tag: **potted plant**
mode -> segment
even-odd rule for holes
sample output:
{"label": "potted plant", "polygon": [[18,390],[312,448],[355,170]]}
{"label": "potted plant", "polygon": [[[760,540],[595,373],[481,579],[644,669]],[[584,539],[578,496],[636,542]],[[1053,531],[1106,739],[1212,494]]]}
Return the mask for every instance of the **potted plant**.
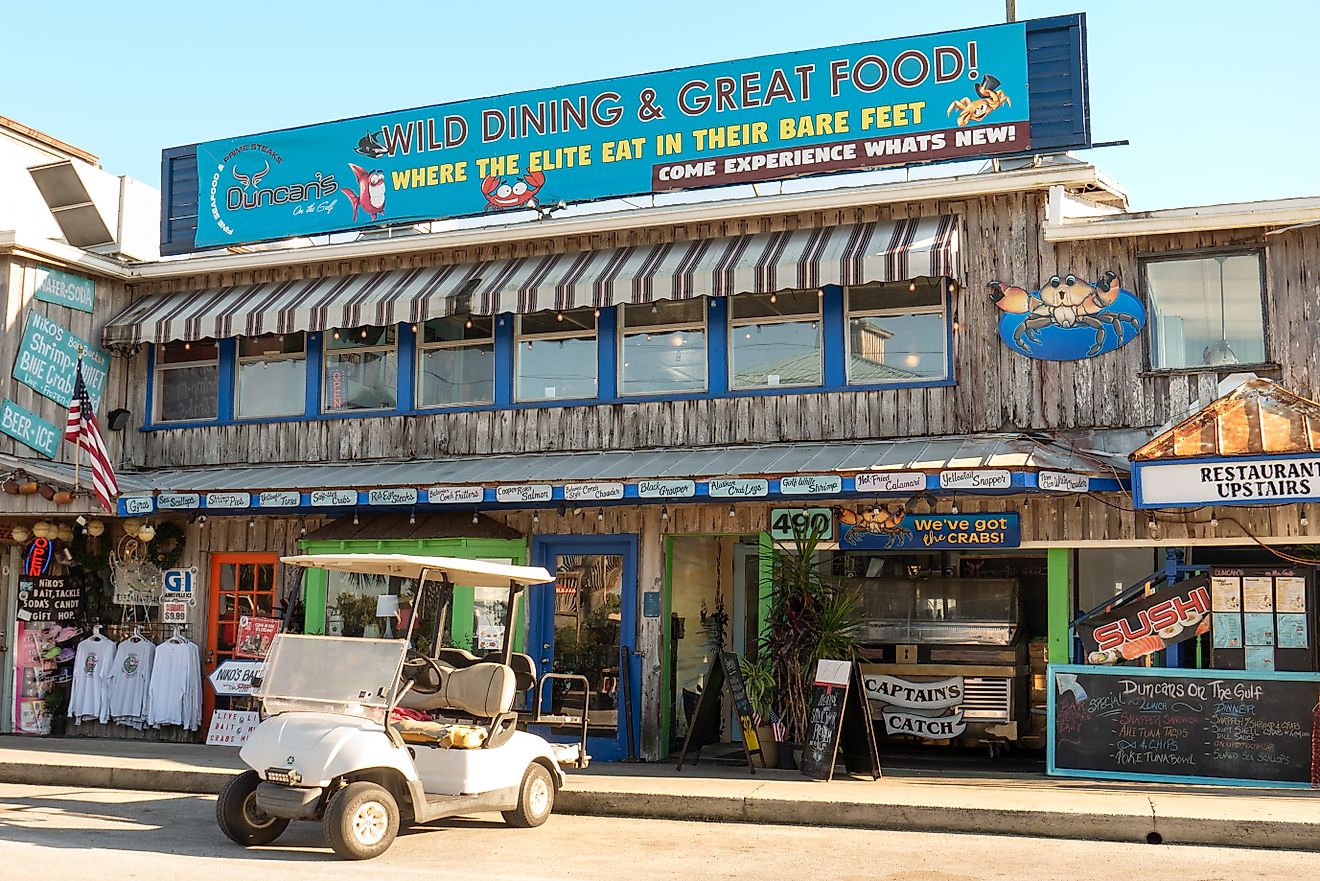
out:
{"label": "potted plant", "polygon": [[769,662],[763,657],[752,659],[740,658],[740,669],[746,694],[752,709],[756,735],[766,767],[778,767],[779,745],[774,734],[774,728],[771,722],[774,710],[774,675]]}
{"label": "potted plant", "polygon": [[[857,595],[846,590],[826,572],[817,551],[821,536],[820,529],[807,532],[798,532],[790,545],[774,547],[768,587],[770,602],[760,655],[769,665],[775,687],[773,705],[785,726],[785,741],[794,746],[801,744],[805,733],[808,705],[817,664],[820,659],[855,660],[858,656],[856,634],[862,623]],[[788,750],[780,750],[781,766],[794,766]]]}

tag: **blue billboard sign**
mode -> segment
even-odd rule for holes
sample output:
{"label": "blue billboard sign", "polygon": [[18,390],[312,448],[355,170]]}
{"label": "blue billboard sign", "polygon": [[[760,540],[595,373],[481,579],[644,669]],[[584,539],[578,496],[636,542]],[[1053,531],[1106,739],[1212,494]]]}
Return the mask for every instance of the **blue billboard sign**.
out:
{"label": "blue billboard sign", "polygon": [[1019,515],[1015,512],[980,514],[930,515],[907,515],[895,518],[883,509],[858,513],[841,510],[839,514],[840,535],[839,546],[843,549],[906,550],[969,550],[1019,547],[1021,541]]}
{"label": "blue billboard sign", "polygon": [[1028,151],[1032,145],[1026,23],[1016,23],[746,59],[438,105],[197,144],[198,202],[195,247],[210,247],[450,217],[533,208],[544,205]]}

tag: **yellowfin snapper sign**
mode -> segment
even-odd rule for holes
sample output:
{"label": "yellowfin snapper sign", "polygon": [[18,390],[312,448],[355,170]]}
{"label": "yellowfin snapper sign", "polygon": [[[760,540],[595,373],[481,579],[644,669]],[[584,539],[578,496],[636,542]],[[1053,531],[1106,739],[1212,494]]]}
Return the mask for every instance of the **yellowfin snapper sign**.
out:
{"label": "yellowfin snapper sign", "polygon": [[589,200],[1030,151],[1032,143],[1026,22],[1016,23],[741,60],[452,103],[197,144],[198,216],[194,247],[210,247],[481,213],[534,208],[538,204]]}

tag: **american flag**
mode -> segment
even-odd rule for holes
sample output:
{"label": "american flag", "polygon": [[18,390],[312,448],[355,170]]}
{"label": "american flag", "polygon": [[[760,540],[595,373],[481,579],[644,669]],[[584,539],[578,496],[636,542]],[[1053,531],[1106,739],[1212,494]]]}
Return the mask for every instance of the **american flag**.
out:
{"label": "american flag", "polygon": [[770,710],[770,722],[773,736],[776,742],[784,743],[786,735],[786,727],[782,719],[772,706]]}
{"label": "american flag", "polygon": [[115,513],[114,499],[119,493],[109,454],[98,426],[93,405],[85,385],[79,360],[76,368],[75,381],[64,437],[88,452],[93,479],[93,487],[98,499],[108,512]]}

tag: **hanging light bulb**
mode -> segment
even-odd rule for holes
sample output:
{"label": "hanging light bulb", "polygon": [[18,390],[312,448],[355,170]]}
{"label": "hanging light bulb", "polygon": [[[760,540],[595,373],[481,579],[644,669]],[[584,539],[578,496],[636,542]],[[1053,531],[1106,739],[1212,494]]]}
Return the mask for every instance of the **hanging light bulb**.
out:
{"label": "hanging light bulb", "polygon": [[254,516],[249,518],[248,527],[253,529],[255,526],[255,520]]}
{"label": "hanging light bulb", "polygon": [[473,516],[471,521],[474,525],[479,523],[479,519],[478,512],[474,510]]}
{"label": "hanging light bulb", "polygon": [[306,529],[305,520],[300,520],[300,535],[306,535]]}
{"label": "hanging light bulb", "polygon": [[951,508],[951,513],[955,515],[959,513],[959,509],[958,504],[954,503]]}
{"label": "hanging light bulb", "polygon": [[409,521],[409,525],[416,525],[415,511],[410,511]]}
{"label": "hanging light bulb", "polygon": [[465,323],[465,328],[470,329],[473,327],[473,321],[469,315]]}
{"label": "hanging light bulb", "polygon": [[364,328],[361,332],[360,336],[361,336],[362,339],[367,339],[368,335],[368,331]]}
{"label": "hanging light bulb", "polygon": [[185,351],[189,351],[191,348],[191,342],[185,342],[183,347]]}
{"label": "hanging light bulb", "polygon": [[341,335],[339,330],[335,329],[333,332],[333,339],[337,340],[341,340]]}
{"label": "hanging light bulb", "polygon": [[773,304],[777,302],[777,294],[773,292],[770,296],[769,301]]}
{"label": "hanging light bulb", "polygon": [[411,325],[411,330],[414,335],[418,334],[419,328],[418,324],[415,323]]}
{"label": "hanging light bulb", "polygon": [[560,322],[564,321],[564,315],[562,311],[557,313],[556,320]]}
{"label": "hanging light bulb", "polygon": [[532,522],[534,526],[539,524],[540,520],[538,511],[534,511],[532,517]]}
{"label": "hanging light bulb", "polygon": [[1303,527],[1309,526],[1309,519],[1304,513],[1299,519],[1299,524]]}
{"label": "hanging light bulb", "polygon": [[731,504],[728,510],[728,517],[735,517],[736,513],[735,506]]}
{"label": "hanging light bulb", "polygon": [[598,522],[603,522],[605,518],[604,514],[603,509],[598,511],[597,518]]}
{"label": "hanging light bulb", "polygon": [[1153,532],[1159,529],[1158,523],[1153,515],[1148,517],[1147,526],[1149,531]]}
{"label": "hanging light bulb", "polygon": [[355,526],[359,525],[359,516],[357,511],[355,509],[353,516],[352,522]]}
{"label": "hanging light bulb", "polygon": [[581,507],[575,507],[573,510],[574,515],[580,516],[582,512],[582,511]]}
{"label": "hanging light bulb", "polygon": [[669,513],[666,506],[662,506],[661,512],[660,516],[662,521],[669,521]]}
{"label": "hanging light bulb", "polygon": [[1212,515],[1210,522],[1211,527],[1217,527],[1219,523],[1217,516]]}
{"label": "hanging light bulb", "polygon": [[909,292],[915,292],[917,287],[915,281],[909,282],[908,288]]}
{"label": "hanging light bulb", "polygon": [[599,318],[601,313],[600,307],[596,307],[598,308],[595,308],[593,313],[595,318]]}

